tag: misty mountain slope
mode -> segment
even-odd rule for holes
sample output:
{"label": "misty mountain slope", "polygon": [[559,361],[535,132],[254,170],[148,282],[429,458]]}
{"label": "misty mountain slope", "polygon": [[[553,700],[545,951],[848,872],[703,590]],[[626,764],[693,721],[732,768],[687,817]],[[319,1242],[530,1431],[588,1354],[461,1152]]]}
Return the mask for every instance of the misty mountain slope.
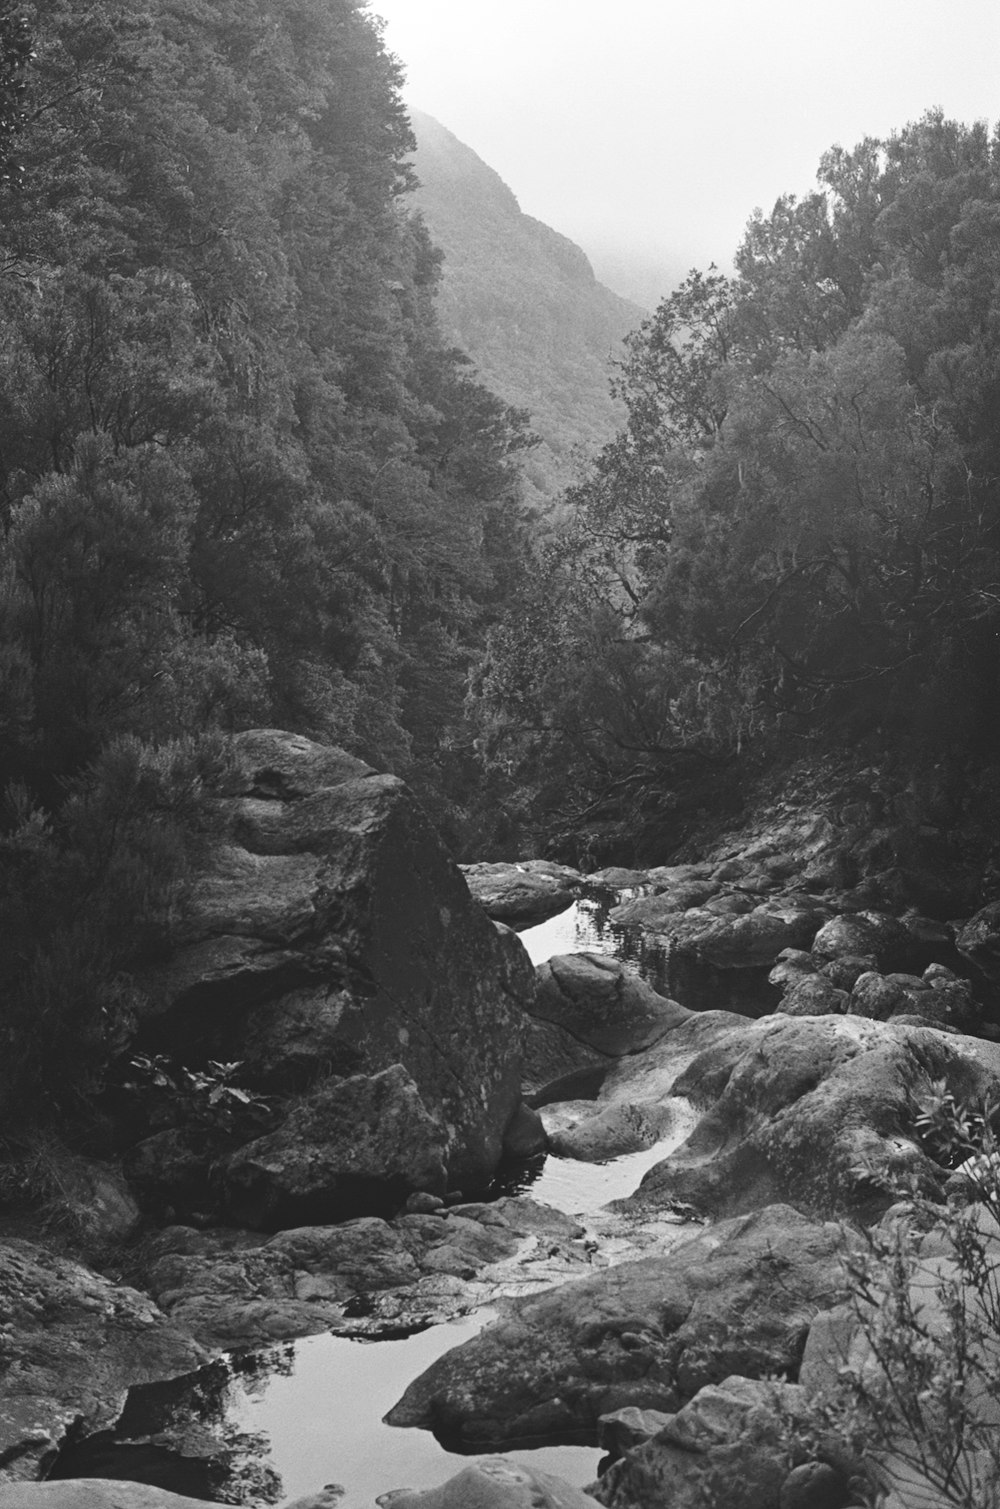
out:
{"label": "misty mountain slope", "polygon": [[445,256],[438,314],[446,336],[470,354],[486,384],[507,402],[528,409],[543,444],[530,453],[525,465],[528,481],[537,491],[550,497],[574,477],[574,451],[596,452],[622,422],[622,412],[609,395],[610,362],[619,353],[621,338],[641,321],[645,311],[600,285],[584,252],[570,240],[520,210],[512,190],[474,152],[431,117],[413,110],[410,116],[419,147],[413,162],[421,185],[415,197],[433,239]]}

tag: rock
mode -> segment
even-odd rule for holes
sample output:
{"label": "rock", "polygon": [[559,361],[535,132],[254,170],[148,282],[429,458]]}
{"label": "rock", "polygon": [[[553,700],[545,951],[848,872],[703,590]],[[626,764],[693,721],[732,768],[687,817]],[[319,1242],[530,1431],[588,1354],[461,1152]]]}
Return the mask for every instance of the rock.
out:
{"label": "rock", "polygon": [[640,1409],[629,1406],[599,1417],[597,1430],[598,1446],[613,1457],[617,1458],[658,1434],[674,1417],[661,1411]]}
{"label": "rock", "polygon": [[782,1483],[779,1499],[779,1509],[844,1509],[850,1503],[851,1493],[848,1481],[841,1471],[828,1463],[820,1461],[810,1461],[792,1469]]}
{"label": "rock", "polygon": [[[616,1462],[590,1490],[599,1502],[614,1509],[649,1509],[666,1504],[672,1509],[701,1509],[709,1503],[725,1503],[725,1509],[774,1509],[787,1476],[787,1448],[784,1435],[788,1421],[805,1419],[807,1408],[803,1390],[797,1386],[733,1376],[702,1389],[657,1435]],[[724,1499],[717,1495],[724,1486]]]}
{"label": "rock", "polygon": [[820,973],[833,983],[839,989],[850,992],[862,974],[876,970],[877,962],[874,955],[841,955],[829,961],[821,967]]}
{"label": "rock", "polygon": [[974,914],[958,931],[955,940],[958,951],[982,972],[985,977],[992,982],[1000,982],[1000,901],[994,901]]}
{"label": "rock", "polygon": [[676,1002],[662,996],[618,961],[596,954],[582,953],[554,957],[537,968],[538,990],[530,1011],[534,1017],[554,1024],[599,1053],[613,1058],[647,1049],[691,1014]]}
{"label": "rock", "polygon": [[890,980],[875,971],[868,971],[859,976],[852,989],[848,1010],[851,1014],[866,1017],[873,1020],[885,1021],[898,1009],[905,998],[903,988],[899,983]]}
{"label": "rock", "polygon": [[88,1433],[109,1427],[121,1411],[128,1389],[135,1384],[181,1375],[200,1367],[208,1358],[198,1345],[170,1323],[149,1297],[26,1241],[10,1241],[0,1246],[0,1361],[4,1378],[0,1409],[0,1478],[25,1479],[36,1477],[70,1431]]}
{"label": "rock", "polygon": [[255,729],[233,735],[234,752],[247,774],[242,787],[244,795],[271,800],[293,801],[313,794],[322,789],[376,773],[368,764],[338,748],[319,744],[301,735],[275,729]]}
{"label": "rock", "polygon": [[627,890],[636,890],[653,884],[647,871],[611,866],[589,874],[585,878],[588,886],[611,891],[616,893]]}
{"label": "rock", "polygon": [[838,957],[868,955],[875,958],[879,935],[876,928],[860,914],[844,914],[832,918],[819,929],[813,941],[812,952],[819,965]]}
{"label": "rock", "polygon": [[817,972],[816,962],[808,952],[794,949],[784,949],[778,956],[777,961],[768,976],[768,983],[783,992],[804,978]]}
{"label": "rock", "polygon": [[[914,1174],[927,1190],[939,1190],[944,1173],[923,1154],[913,1126],[913,1104],[932,1079],[944,1079],[960,1101],[995,1091],[1000,1080],[1000,1051],[993,1043],[947,1035],[928,1027],[875,1022],[853,1016],[775,1017],[714,1028],[704,1047],[672,1081],[670,1094],[687,1097],[704,1112],[687,1142],[646,1174],[636,1194],[617,1205],[630,1211],[684,1202],[705,1214],[730,1216],[780,1199],[814,1214],[873,1221],[893,1202],[896,1184]],[[683,1027],[649,1055],[681,1054],[689,1028]]]}
{"label": "rock", "polygon": [[387,1418],[393,1425],[422,1426],[466,1448],[542,1439],[595,1438],[599,1416],[626,1406],[672,1411],[703,1387],[733,1373],[794,1375],[809,1322],[823,1296],[841,1291],[841,1229],[812,1223],[788,1207],[773,1207],[717,1226],[684,1241],[668,1253],[628,1262],[526,1299],[512,1301],[500,1321],[440,1359],[411,1384]]}
{"label": "rock", "polygon": [[844,1014],[848,1008],[850,998],[846,990],[838,989],[824,974],[804,975],[785,991],[780,1002],[776,1008],[777,1012],[792,1016]]}
{"label": "rock", "polygon": [[126,1156],[125,1167],[130,1181],[146,1207],[160,1212],[167,1206],[184,1213],[211,1208],[216,1198],[212,1180],[212,1167],[217,1157],[231,1150],[231,1142],[224,1136],[206,1129],[188,1126],[163,1129],[135,1145]]}
{"label": "rock", "polygon": [[430,1214],[435,1213],[444,1208],[445,1201],[440,1197],[425,1191],[416,1191],[408,1197],[404,1209],[406,1214]]}
{"label": "rock", "polygon": [[[586,1270],[588,1258],[581,1225],[563,1213],[522,1196],[406,1213],[391,1221],[365,1216],[333,1225],[292,1228],[269,1238],[243,1230],[217,1228],[203,1232],[184,1227],[169,1228],[151,1242],[143,1279],[169,1318],[214,1349],[229,1350],[256,1346],[331,1329],[377,1334],[384,1325],[395,1329],[467,1311],[492,1299],[498,1291],[497,1264],[508,1264],[513,1288],[523,1290],[526,1274],[544,1266],[543,1283]],[[489,1289],[476,1280],[482,1269],[490,1269]]]}
{"label": "rock", "polygon": [[495,920],[526,925],[540,922],[568,908],[585,888],[584,878],[575,870],[543,860],[530,860],[519,862],[480,863],[460,866],[469,890],[490,917]]}
{"label": "rock", "polygon": [[57,1481],[6,1483],[0,1485],[0,1509],[204,1509],[205,1500],[181,1495],[142,1483],[118,1479],[83,1478]]}
{"label": "rock", "polygon": [[811,905],[774,899],[756,905],[744,915],[718,915],[702,907],[662,917],[654,932],[655,941],[667,952],[667,978],[672,996],[685,1005],[695,1008],[733,1007],[746,1013],[772,1009],[777,1001],[777,992],[766,980],[782,950],[807,947],[828,913]]}
{"label": "rock", "polygon": [[551,1474],[498,1457],[491,1457],[471,1465],[439,1487],[421,1491],[397,1490],[380,1496],[375,1502],[386,1509],[448,1509],[594,1509],[595,1500],[588,1494]]}
{"label": "rock", "polygon": [[237,1223],[263,1229],[334,1220],[400,1206],[414,1190],[442,1195],[446,1186],[446,1132],[426,1108],[409,1073],[398,1064],[377,1074],[332,1081],[317,1088],[271,1133],[243,1147],[225,1161],[220,1175],[227,1208]]}
{"label": "rock", "polygon": [[720,885],[715,881],[706,879],[680,881],[666,888],[658,887],[655,895],[628,900],[614,908],[610,914],[611,920],[619,926],[638,926],[657,933],[678,914],[702,905],[717,894]]}
{"label": "rock", "polygon": [[527,1159],[545,1151],[548,1145],[548,1141],[543,1121],[538,1112],[522,1102],[514,1114],[504,1134],[503,1150],[506,1157],[517,1160]]}
{"label": "rock", "polygon": [[136,978],[146,1002],[141,1021],[142,1044],[196,1067],[210,1059],[244,1062],[251,1088],[282,1091],[304,1088],[319,1075],[372,1076],[402,1062],[445,1137],[445,1159],[452,1182],[474,1190],[488,1182],[499,1160],[503,1133],[520,1100],[521,1030],[534,990],[534,972],[522,945],[486,919],[407,787],[393,777],[372,775],[349,756],[297,737],[257,730],[237,740],[247,767],[242,793],[215,802],[215,830],[194,880],[178,947],[169,960]]}
{"label": "rock", "polygon": [[604,1072],[620,1057],[646,1049],[689,1015],[685,1008],[660,994],[617,961],[599,955],[583,953],[552,958],[536,970],[538,986],[525,1038],[524,1090],[538,1103],[575,1098],[577,1094],[596,1092]]}

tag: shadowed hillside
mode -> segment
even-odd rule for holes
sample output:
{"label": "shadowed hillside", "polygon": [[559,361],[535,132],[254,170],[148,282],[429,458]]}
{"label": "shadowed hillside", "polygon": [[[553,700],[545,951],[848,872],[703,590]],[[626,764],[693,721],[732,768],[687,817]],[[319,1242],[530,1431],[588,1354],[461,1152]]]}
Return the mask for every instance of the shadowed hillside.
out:
{"label": "shadowed hillside", "polygon": [[586,255],[569,239],[521,211],[515,197],[496,172],[434,119],[415,110],[410,117],[418,145],[415,164],[420,184],[416,198],[434,241],[445,252],[444,274],[439,297],[439,314],[445,334],[472,356],[483,379],[507,402],[530,409],[533,427],[544,442],[527,458],[526,471],[532,489],[551,497],[572,478],[574,452],[581,448],[591,455],[613,435],[622,415],[608,392],[609,362],[619,354],[621,338],[638,324],[645,312],[598,283]]}

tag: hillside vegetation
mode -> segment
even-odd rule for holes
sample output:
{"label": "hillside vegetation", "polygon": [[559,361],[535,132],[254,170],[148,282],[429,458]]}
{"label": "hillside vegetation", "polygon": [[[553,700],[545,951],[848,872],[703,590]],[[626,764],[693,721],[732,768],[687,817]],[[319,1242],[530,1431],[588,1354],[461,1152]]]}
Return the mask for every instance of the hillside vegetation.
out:
{"label": "hillside vegetation", "polygon": [[524,550],[516,456],[528,441],[524,420],[470,377],[468,365],[441,335],[434,307],[439,258],[408,201],[413,140],[398,93],[399,72],[358,0],[58,0],[23,7],[23,25],[4,24],[0,139],[9,165],[0,185],[0,797],[0,987],[4,1000],[3,1085],[9,1110],[87,1091],[128,1012],[128,966],[172,927],[205,784],[224,778],[223,733],[257,724],[282,726],[336,743],[408,778],[459,842],[477,778],[463,707],[467,669]]}
{"label": "hillside vegetation", "polygon": [[601,811],[623,817],[633,836],[651,824],[661,847],[672,830],[653,821],[714,766],[736,780],[738,756],[774,757],[863,741],[907,766],[932,765],[958,787],[973,766],[989,769],[996,748],[1000,630],[1000,140],[982,124],[964,126],[934,112],[885,139],[825,154],[815,194],[785,198],[750,222],[730,279],[713,270],[693,273],[631,337],[615,390],[628,411],[625,424],[569,495],[570,517],[492,641],[476,685],[484,741],[510,782],[511,800],[566,834]]}
{"label": "hillside vegetation", "polygon": [[572,480],[581,465],[609,441],[625,414],[610,392],[611,363],[623,357],[622,338],[639,324],[645,312],[599,284],[584,253],[572,241],[520,210],[516,198],[497,173],[434,119],[416,110],[410,115],[418,146],[413,163],[419,183],[414,197],[433,240],[445,253],[437,305],[445,334],[472,357],[481,378],[507,402],[526,408],[542,443],[524,460],[530,498],[549,500]]}

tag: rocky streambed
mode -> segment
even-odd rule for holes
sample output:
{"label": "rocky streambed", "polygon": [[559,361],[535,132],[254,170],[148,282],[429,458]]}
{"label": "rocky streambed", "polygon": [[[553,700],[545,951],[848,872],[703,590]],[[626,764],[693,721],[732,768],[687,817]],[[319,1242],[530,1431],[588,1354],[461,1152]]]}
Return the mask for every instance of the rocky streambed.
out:
{"label": "rocky streambed", "polygon": [[[1000,1089],[994,960],[1000,955],[1000,908],[991,903],[953,922],[919,906],[872,809],[782,803],[688,864],[589,875],[540,861],[454,870],[405,787],[336,752],[266,729],[238,737],[243,787],[218,798],[216,832],[172,953],[136,983],[145,1004],[132,1052],[151,1063],[171,1053],[191,1069],[237,1060],[264,1121],[208,1125],[187,1097],[132,1104],[119,1155],[80,1170],[128,1256],[130,1286],[25,1239],[0,1245],[0,1323],[6,1386],[0,1413],[0,1506],[127,1504],[111,1475],[254,1504],[305,1494],[360,1509],[395,1488],[394,1505],[694,1506],[713,1483],[732,1509],[836,1509],[856,1501],[850,1463],[807,1446],[810,1400],[828,1377],[845,1282],[843,1258],[863,1230],[898,1217],[898,1192],[905,1179],[942,1200],[956,1185],[919,1136],[916,1107],[932,1085],[968,1100]],[[806,1422],[791,1449],[788,1420]],[[619,1459],[598,1479],[602,1453]]]}

